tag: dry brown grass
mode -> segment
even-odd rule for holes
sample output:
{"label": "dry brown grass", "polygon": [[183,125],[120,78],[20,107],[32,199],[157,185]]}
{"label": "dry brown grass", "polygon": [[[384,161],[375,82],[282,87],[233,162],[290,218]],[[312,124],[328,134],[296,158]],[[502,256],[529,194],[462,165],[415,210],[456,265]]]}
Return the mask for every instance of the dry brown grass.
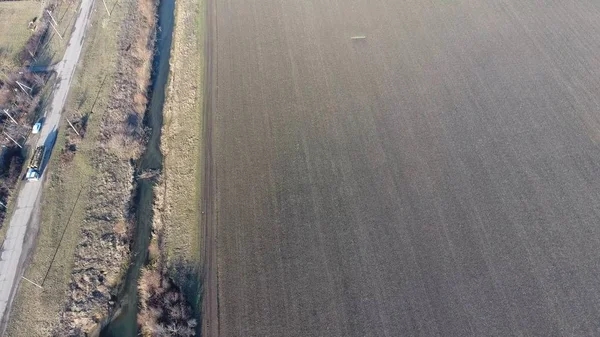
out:
{"label": "dry brown grass", "polygon": [[[143,112],[148,102],[148,98],[146,96],[146,92],[150,83],[150,75],[153,52],[152,48],[149,48],[147,40],[140,39],[135,42],[135,46],[133,48],[133,52],[138,59],[141,60],[141,64],[136,68],[136,79],[139,91],[140,91],[134,98],[136,110]],[[142,25],[154,24],[156,19],[155,16],[154,1],[150,0],[139,0],[139,13],[141,18],[140,23]]]}
{"label": "dry brown grass", "polygon": [[[155,31],[155,16],[142,16],[139,9],[155,3],[147,0],[135,0],[122,4],[125,6],[126,18],[121,22],[119,30],[117,74],[135,74],[144,78],[133,76],[115,76],[107,108],[100,121],[100,135],[97,142],[97,147],[93,153],[93,167],[98,173],[90,179],[94,188],[86,214],[87,225],[82,228],[81,240],[74,252],[76,257],[69,287],[77,289],[68,298],[61,312],[61,323],[55,331],[58,335],[88,334],[96,331],[102,318],[109,316],[114,307],[112,297],[116,295],[116,281],[123,276],[123,266],[129,263],[129,233],[133,233],[131,221],[130,204],[134,189],[134,168],[130,161],[139,159],[144,145],[144,135],[142,121],[146,106],[136,105],[134,98],[147,91],[147,87],[141,88],[139,83],[148,84]],[[105,290],[100,295],[94,280],[100,278]],[[81,284],[88,287],[82,291]],[[132,52],[130,45],[135,46]],[[143,52],[137,48],[145,48]]]}
{"label": "dry brown grass", "polygon": [[200,204],[201,148],[204,62],[202,58],[204,42],[204,1],[181,0],[176,2],[175,26],[171,56],[171,74],[164,111],[164,124],[162,132],[161,147],[164,156],[162,177],[156,188],[155,226],[164,227],[164,253],[168,264],[176,260],[198,266],[200,254]]}
{"label": "dry brown grass", "polygon": [[125,221],[119,221],[115,224],[114,228],[114,232],[117,234],[122,235],[126,233],[128,229],[128,227]]}
{"label": "dry brown grass", "polygon": [[[87,136],[78,145],[78,150],[72,161],[66,165],[60,162],[59,151],[55,151],[50,160],[43,194],[41,223],[38,241],[25,276],[40,283],[44,280],[44,275],[48,273],[44,283],[44,291],[23,282],[20,287],[15,299],[7,332],[8,336],[49,336],[59,323],[59,314],[67,295],[71,291],[67,287],[70,281],[74,259],[73,251],[80,241],[81,229],[85,222],[85,210],[90,201],[90,177],[97,174],[91,163],[99,132],[101,112],[105,110],[108,100],[108,90],[99,90],[104,73],[114,74],[114,54],[117,49],[116,33],[123,15],[116,13],[112,16],[113,22],[103,28],[100,24],[104,18],[101,12],[95,12],[91,19],[80,64],[86,71],[78,71],[75,75],[67,103],[65,108],[72,111],[78,104],[76,98],[86,92],[99,93],[95,109],[97,113],[92,115],[89,121]],[[81,189],[83,189],[62,242],[60,236]],[[80,110],[90,110],[94,100],[89,93]],[[63,125],[58,135],[57,144],[61,144],[66,141],[66,130]],[[58,248],[57,258],[50,268],[51,257]],[[115,277],[107,274],[107,283]]]}
{"label": "dry brown grass", "polygon": [[148,248],[148,258],[149,264],[153,264],[157,262],[159,260],[160,254],[160,250],[158,242],[159,241],[155,239],[150,242],[150,244]]}
{"label": "dry brown grass", "polygon": [[138,285],[138,289],[140,304],[140,309],[137,318],[143,336],[151,337],[162,336],[178,336],[182,337],[195,335],[196,319],[192,318],[191,306],[187,303],[180,290],[172,283],[170,279],[154,266],[149,266],[142,269],[142,273]]}
{"label": "dry brown grass", "polygon": [[[127,243],[129,229],[128,204],[132,191],[133,169],[129,161],[140,153],[142,147],[138,132],[123,134],[128,114],[134,112],[141,117],[146,107],[135,107],[133,97],[147,90],[139,87],[140,83],[148,83],[148,79],[138,80],[134,78],[129,82],[116,84],[119,78],[118,71],[149,75],[149,69],[150,61],[123,57],[119,51],[125,50],[124,40],[139,41],[153,35],[153,20],[147,20],[145,27],[134,21],[137,3],[131,0],[119,3],[120,8],[109,18],[99,9],[93,12],[79,69],[86,69],[76,73],[66,107],[67,111],[91,112],[86,137],[77,144],[77,151],[71,162],[60,162],[60,156],[54,155],[49,165],[42,209],[42,220],[38,243],[25,276],[40,283],[48,271],[43,291],[23,283],[17,295],[8,330],[9,336],[37,336],[78,334],[91,330],[108,312],[111,305],[110,296],[122,278],[123,267],[129,259]],[[63,125],[57,140],[58,145],[67,140],[66,130]],[[50,265],[50,257],[58,250],[57,259]],[[68,223],[64,239],[60,241],[60,233]],[[101,87],[104,76],[108,76],[105,86]],[[68,222],[68,216],[73,208],[73,218]],[[133,34],[123,37],[124,30]],[[140,131],[143,126],[139,125],[134,131]],[[109,139],[118,140],[112,144]]]}
{"label": "dry brown grass", "polygon": [[[203,55],[204,22],[203,17],[203,2],[198,3],[192,0],[181,0],[176,2],[175,24],[171,54],[171,69],[165,104],[163,109],[164,119],[161,142],[161,148],[163,155],[163,171],[155,190],[155,214],[153,227],[154,237],[149,248],[151,264],[145,269],[141,278],[139,291],[141,309],[137,318],[144,336],[194,336],[196,327],[196,319],[190,319],[194,313],[189,304],[195,305],[194,293],[198,287],[193,274],[199,265],[200,207],[200,155],[202,124],[203,90],[203,59],[198,60],[198,55]],[[155,287],[158,277],[161,283],[160,287]]]}

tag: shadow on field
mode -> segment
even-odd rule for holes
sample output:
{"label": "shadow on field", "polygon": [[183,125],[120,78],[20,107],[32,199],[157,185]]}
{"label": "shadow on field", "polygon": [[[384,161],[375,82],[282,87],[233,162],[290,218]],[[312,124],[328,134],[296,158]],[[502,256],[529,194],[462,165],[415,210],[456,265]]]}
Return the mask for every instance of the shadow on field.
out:
{"label": "shadow on field", "polygon": [[56,73],[53,71],[47,81],[48,85],[44,88],[40,95],[39,100],[32,113],[27,115],[27,122],[31,125],[37,122],[42,122],[42,126],[44,125],[45,117],[45,113],[51,102],[52,95],[54,84],[55,79],[56,81]]}

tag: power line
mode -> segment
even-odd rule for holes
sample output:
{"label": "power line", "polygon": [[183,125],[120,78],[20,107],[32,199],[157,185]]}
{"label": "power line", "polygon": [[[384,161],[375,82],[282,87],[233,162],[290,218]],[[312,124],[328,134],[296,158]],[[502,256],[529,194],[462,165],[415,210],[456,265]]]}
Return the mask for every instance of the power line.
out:
{"label": "power line", "polygon": [[45,275],[41,284],[43,286],[48,276],[59,249],[71,219],[83,188],[83,185],[78,194],[74,204],[67,222],[64,228],[60,239],[57,247],[54,253],[47,271]]}

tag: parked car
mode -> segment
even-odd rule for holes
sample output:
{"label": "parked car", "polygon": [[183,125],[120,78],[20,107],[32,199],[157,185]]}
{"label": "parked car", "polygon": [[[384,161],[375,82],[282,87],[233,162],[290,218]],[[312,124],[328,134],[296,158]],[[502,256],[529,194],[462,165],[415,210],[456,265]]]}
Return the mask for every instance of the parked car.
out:
{"label": "parked car", "polygon": [[36,122],[38,123],[35,123],[32,129],[32,134],[38,134],[40,131],[42,127],[42,123],[40,122]]}

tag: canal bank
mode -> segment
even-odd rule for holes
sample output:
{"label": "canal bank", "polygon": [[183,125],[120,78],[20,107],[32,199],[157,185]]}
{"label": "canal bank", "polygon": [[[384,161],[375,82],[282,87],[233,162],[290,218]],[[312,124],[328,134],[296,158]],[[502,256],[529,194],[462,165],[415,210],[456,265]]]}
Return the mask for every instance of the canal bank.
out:
{"label": "canal bank", "polygon": [[202,179],[204,172],[204,141],[204,95],[206,63],[205,58],[206,24],[207,5],[205,0],[177,0],[170,64],[171,70],[165,105],[163,109],[164,122],[161,138],[161,149],[164,156],[162,173],[156,192],[154,226],[161,231],[161,256],[167,276],[180,290],[192,308],[193,316],[198,322],[197,331],[199,336],[203,287],[202,282],[204,234],[202,227],[202,217],[204,213],[202,206]]}
{"label": "canal bank", "polygon": [[153,220],[153,191],[155,183],[153,179],[144,177],[143,173],[160,171],[162,167],[162,155],[160,151],[161,130],[163,121],[162,111],[165,98],[165,89],[169,74],[169,62],[174,20],[175,0],[161,0],[158,7],[158,17],[156,45],[152,68],[151,86],[149,92],[150,99],[144,119],[145,126],[149,128],[146,149],[136,166],[136,179],[137,187],[133,205],[135,205],[135,226],[133,242],[131,249],[131,261],[124,281],[118,295],[118,306],[110,320],[102,329],[100,336],[106,337],[137,336],[137,322],[138,300],[137,286],[141,270],[147,260]]}

